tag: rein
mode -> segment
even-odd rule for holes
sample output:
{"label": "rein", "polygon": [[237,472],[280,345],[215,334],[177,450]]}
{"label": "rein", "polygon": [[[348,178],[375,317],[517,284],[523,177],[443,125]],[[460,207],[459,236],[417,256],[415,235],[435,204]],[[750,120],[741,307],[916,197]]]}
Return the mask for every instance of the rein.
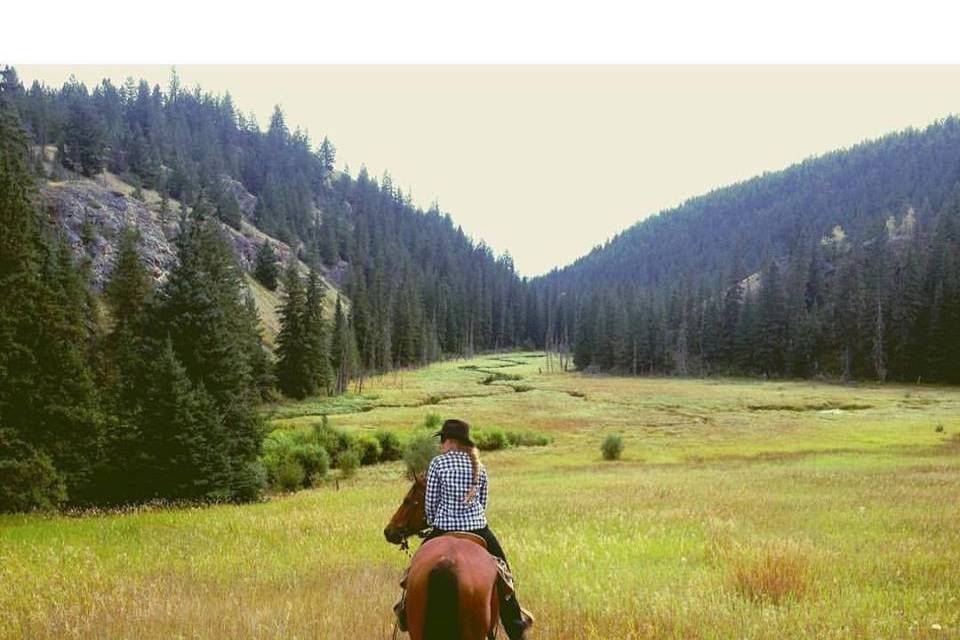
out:
{"label": "rein", "polygon": [[[399,549],[404,552],[408,559],[413,555],[410,551],[409,538],[412,536],[406,536],[398,545]],[[432,527],[428,527],[428,528],[418,531],[413,534],[422,539],[426,538],[432,529]]]}

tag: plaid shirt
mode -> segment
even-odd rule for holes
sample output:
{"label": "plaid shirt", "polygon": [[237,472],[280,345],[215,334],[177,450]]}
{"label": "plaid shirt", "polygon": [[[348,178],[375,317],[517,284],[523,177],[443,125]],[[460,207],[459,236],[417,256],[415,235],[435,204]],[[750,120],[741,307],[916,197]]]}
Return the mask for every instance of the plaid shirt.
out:
{"label": "plaid shirt", "polygon": [[469,503],[465,503],[464,499],[471,486],[473,472],[469,453],[457,450],[452,450],[432,458],[427,472],[425,506],[427,520],[430,525],[443,530],[452,530],[467,531],[481,529],[487,526],[485,511],[487,500],[487,473],[481,464],[476,494],[471,499]]}

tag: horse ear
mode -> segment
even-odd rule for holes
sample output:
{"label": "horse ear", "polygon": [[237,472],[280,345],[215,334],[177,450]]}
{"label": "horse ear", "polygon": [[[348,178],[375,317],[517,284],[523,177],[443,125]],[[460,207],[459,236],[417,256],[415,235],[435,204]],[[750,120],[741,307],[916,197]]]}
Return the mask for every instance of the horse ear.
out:
{"label": "horse ear", "polygon": [[414,474],[414,479],[416,483],[420,484],[424,484],[425,482],[425,475],[423,472],[419,472]]}

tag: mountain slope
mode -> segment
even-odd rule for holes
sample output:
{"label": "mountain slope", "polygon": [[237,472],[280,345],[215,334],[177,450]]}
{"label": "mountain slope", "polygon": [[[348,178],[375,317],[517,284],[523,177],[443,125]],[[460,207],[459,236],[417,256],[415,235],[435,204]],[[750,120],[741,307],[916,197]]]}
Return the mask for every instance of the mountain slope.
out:
{"label": "mountain slope", "polygon": [[283,112],[276,107],[265,130],[235,107],[231,97],[184,90],[174,74],[167,90],[131,80],[119,87],[106,80],[91,89],[71,78],[58,90],[35,83],[24,88],[11,68],[0,72],[5,89],[37,147],[57,150],[51,167],[37,159],[38,171],[54,181],[65,171],[96,179],[112,173],[131,186],[192,207],[202,201],[222,222],[248,236],[249,225],[289,246],[305,264],[329,275],[349,299],[362,370],[375,371],[425,363],[448,354],[466,354],[478,350],[537,344],[539,339],[538,306],[514,271],[509,258],[495,256],[482,242],[476,243],[435,206],[424,212],[394,185],[388,173],[375,180],[362,167],[355,177],[335,169],[336,148],[325,137],[316,148],[302,130],[288,128]]}
{"label": "mountain slope", "polygon": [[576,366],[606,370],[683,374],[730,373],[772,376],[833,376],[881,379],[960,381],[960,349],[954,337],[960,329],[960,283],[957,230],[960,213],[960,120],[952,116],[921,131],[909,130],[822,156],[703,195],[633,226],[574,263],[534,281],[533,286],[554,312],[548,333],[553,343],[574,343]]}
{"label": "mountain slope", "polygon": [[[176,260],[176,246],[173,240],[178,232],[181,203],[168,199],[166,213],[161,212],[163,207],[160,195],[154,191],[137,188],[111,173],[105,172],[93,178],[67,173],[62,180],[45,181],[40,190],[41,199],[53,210],[78,263],[86,265],[91,283],[99,290],[111,274],[122,230],[127,227],[136,228],[139,234],[138,248],[141,258],[156,282],[163,283]],[[248,273],[251,269],[257,252],[263,242],[270,242],[281,264],[285,264],[292,252],[289,246],[262,233],[244,219],[240,231],[222,223],[221,230],[231,242],[238,264]],[[248,275],[245,280],[257,308],[265,343],[272,348],[279,328],[277,309],[281,302],[279,292],[270,291]],[[337,285],[321,275],[330,292],[328,299],[335,298],[338,292]],[[235,196],[242,202],[244,198],[257,199],[244,191]],[[309,269],[301,262],[301,269],[304,273]],[[328,310],[332,317],[332,301]]]}
{"label": "mountain slope", "polygon": [[548,281],[585,282],[601,276],[609,282],[635,284],[645,288],[655,288],[686,280],[692,287],[721,275],[730,283],[759,270],[769,259],[787,254],[801,239],[819,238],[830,233],[833,227],[840,224],[848,237],[866,239],[891,215],[901,215],[911,206],[924,230],[960,181],[960,119],[951,116],[920,131],[912,129],[804,161],[781,171],[769,173],[700,196],[636,224],[570,265],[544,277]]}

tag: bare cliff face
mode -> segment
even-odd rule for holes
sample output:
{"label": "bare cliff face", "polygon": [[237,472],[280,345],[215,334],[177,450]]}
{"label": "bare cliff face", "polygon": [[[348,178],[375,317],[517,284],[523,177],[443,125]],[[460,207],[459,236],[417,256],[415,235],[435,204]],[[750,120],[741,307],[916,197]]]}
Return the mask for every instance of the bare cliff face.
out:
{"label": "bare cliff face", "polygon": [[[92,179],[74,178],[58,182],[49,182],[41,187],[41,200],[56,214],[65,235],[77,258],[89,260],[92,281],[95,287],[102,288],[112,270],[120,236],[125,227],[136,228],[140,233],[139,246],[141,258],[157,282],[163,282],[176,260],[175,238],[179,228],[180,203],[170,199],[165,214],[159,195],[149,190],[134,197],[135,189],[112,174],[104,173]],[[262,244],[270,241],[282,264],[289,259],[291,247],[266,235],[244,220],[240,231],[223,224],[224,232],[232,242],[239,264],[249,271]],[[245,217],[251,215],[257,199],[238,183],[231,181],[227,188],[236,198]]]}

